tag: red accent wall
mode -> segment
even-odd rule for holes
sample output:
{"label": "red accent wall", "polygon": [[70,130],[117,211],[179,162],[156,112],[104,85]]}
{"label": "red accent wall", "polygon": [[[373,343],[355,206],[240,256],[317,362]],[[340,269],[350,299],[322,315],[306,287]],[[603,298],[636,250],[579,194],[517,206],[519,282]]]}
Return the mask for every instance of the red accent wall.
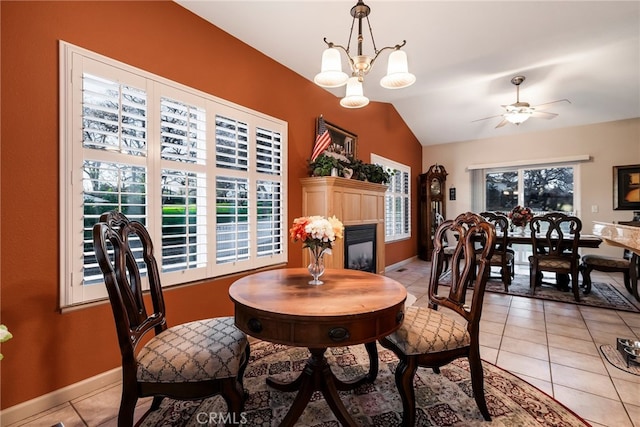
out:
{"label": "red accent wall", "polygon": [[[110,305],[102,304],[62,314],[59,310],[59,98],[58,40],[62,40],[286,121],[289,127],[289,168],[288,193],[290,220],[301,214],[301,189],[298,178],[306,176],[306,165],[313,144],[316,117],[321,114],[329,121],[359,135],[358,158],[368,161],[371,152],[411,166],[415,183],[421,168],[421,146],[391,104],[372,102],[367,108],[353,111],[342,109],[333,95],[170,1],[86,2],[44,2],[2,1],[0,5],[1,33],[1,168],[0,267],[1,293],[0,318],[15,337],[2,345],[1,380],[1,409],[7,408],[119,366],[120,360]],[[170,325],[197,318],[233,314],[227,290],[234,277],[166,291]],[[393,264],[416,255],[416,223],[414,219],[413,239],[386,245],[386,265]],[[289,243],[289,265],[301,265],[300,244]]]}

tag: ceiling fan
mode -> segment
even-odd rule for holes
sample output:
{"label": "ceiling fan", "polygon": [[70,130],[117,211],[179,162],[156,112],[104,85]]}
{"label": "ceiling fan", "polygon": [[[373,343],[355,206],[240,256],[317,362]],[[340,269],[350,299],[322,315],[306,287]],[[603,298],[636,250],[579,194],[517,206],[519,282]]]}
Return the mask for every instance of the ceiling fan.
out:
{"label": "ceiling fan", "polygon": [[555,118],[559,114],[541,111],[547,108],[552,104],[562,102],[572,103],[567,99],[562,99],[538,105],[532,108],[528,102],[520,102],[519,95],[519,85],[525,80],[525,76],[516,76],[511,79],[511,83],[515,85],[516,87],[517,98],[515,103],[508,105],[501,105],[506,111],[502,114],[475,120],[473,122],[485,120],[497,117],[503,117],[503,120],[495,127],[498,128],[503,127],[508,123],[512,123],[518,125],[532,117],[536,118],[551,119]]}

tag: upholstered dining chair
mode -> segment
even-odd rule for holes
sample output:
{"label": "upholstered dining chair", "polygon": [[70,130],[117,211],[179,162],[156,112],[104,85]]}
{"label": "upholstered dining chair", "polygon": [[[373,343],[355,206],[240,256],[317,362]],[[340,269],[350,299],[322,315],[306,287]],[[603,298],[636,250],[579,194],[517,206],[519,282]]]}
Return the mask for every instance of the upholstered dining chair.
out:
{"label": "upholstered dining chair", "polygon": [[496,237],[495,248],[490,263],[492,267],[500,267],[500,274],[504,287],[506,293],[515,274],[514,255],[514,251],[510,248],[508,243],[509,223],[507,216],[499,213],[489,212],[483,212],[479,214],[487,221],[494,225],[496,229]]}
{"label": "upholstered dining chair", "polygon": [[535,216],[529,224],[531,233],[532,253],[529,257],[530,271],[530,291],[533,296],[537,285],[542,285],[542,271],[556,272],[557,281],[564,275],[569,275],[575,300],[580,301],[578,278],[580,258],[578,250],[582,224],[580,219],[574,216],[558,212],[553,212],[539,216]]}
{"label": "upholstered dining chair", "polygon": [[[484,394],[484,379],[479,350],[479,329],[484,293],[490,267],[490,262],[495,246],[495,227],[479,215],[469,212],[460,215],[453,220],[447,220],[438,227],[434,239],[434,247],[428,293],[430,300],[429,307],[410,307],[406,309],[402,326],[394,333],[381,339],[380,344],[394,352],[400,360],[395,372],[395,380],[403,405],[403,426],[414,426],[416,421],[416,406],[413,380],[418,367],[432,368],[438,374],[440,367],[462,357],[467,357],[469,361],[473,393],[478,407],[485,420],[491,420]],[[448,287],[439,288],[444,261],[444,242],[447,231],[453,231],[459,235],[450,263],[451,283]],[[472,294],[470,307],[466,300],[468,289]],[[439,307],[447,308],[450,313],[444,313]]]}
{"label": "upholstered dining chair", "polygon": [[[164,397],[182,400],[197,400],[220,394],[227,403],[229,413],[238,418],[243,408],[245,397],[242,379],[249,357],[249,346],[246,335],[235,327],[233,317],[210,318],[167,327],[165,305],[152,241],[142,222],[131,221],[122,213],[112,211],[103,214],[93,228],[93,241],[96,258],[103,273],[115,321],[122,362],[122,393],[118,419],[118,427],[129,427],[133,425],[135,405],[139,397],[153,396],[150,412],[156,410]],[[152,305],[148,308],[143,297],[142,284],[145,275],[148,282]],[[153,332],[153,336],[143,345],[139,345],[146,334]]]}
{"label": "upholstered dining chair", "polygon": [[582,272],[584,292],[586,294],[590,293],[592,286],[591,273],[593,270],[605,272],[616,272],[623,273],[623,281],[626,289],[631,291],[631,270],[632,266],[631,261],[631,256],[624,256],[620,258],[594,254],[588,254],[581,257],[580,271]]}

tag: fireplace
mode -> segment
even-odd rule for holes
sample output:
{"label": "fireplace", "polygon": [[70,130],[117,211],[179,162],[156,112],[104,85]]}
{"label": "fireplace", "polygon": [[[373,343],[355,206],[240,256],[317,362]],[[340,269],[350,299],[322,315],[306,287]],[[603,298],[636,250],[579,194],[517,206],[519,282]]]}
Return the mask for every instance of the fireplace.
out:
{"label": "fireplace", "polygon": [[344,263],[344,268],[376,273],[376,224],[367,224],[365,225],[357,225],[345,227],[344,234],[344,246],[345,250]]}

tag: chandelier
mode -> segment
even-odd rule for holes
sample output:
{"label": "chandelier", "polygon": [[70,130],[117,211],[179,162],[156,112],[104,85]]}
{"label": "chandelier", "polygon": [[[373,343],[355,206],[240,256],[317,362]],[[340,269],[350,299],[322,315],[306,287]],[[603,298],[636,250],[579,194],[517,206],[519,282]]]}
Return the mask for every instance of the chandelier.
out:
{"label": "chandelier", "polygon": [[[407,87],[414,83],[416,79],[414,75],[408,72],[407,56],[405,52],[400,50],[406,43],[406,40],[394,46],[385,47],[377,50],[368,16],[371,10],[362,0],[358,0],[357,4],[351,8],[351,15],[353,19],[349,37],[347,47],[328,42],[324,37],[324,41],[328,47],[322,54],[321,72],[315,76],[314,82],[321,87],[330,88],[340,87],[346,84],[346,96],[340,100],[341,107],[350,108],[360,108],[366,106],[370,100],[364,96],[363,89],[364,78],[372,68],[380,53],[386,50],[394,50],[389,56],[387,71],[387,75],[381,79],[380,83],[382,87],[389,89],[397,89]],[[363,27],[363,21],[365,17],[373,47],[373,55],[364,55],[362,47],[364,38],[362,33]],[[350,47],[356,20],[358,28],[357,43],[357,54],[351,57]],[[339,48],[347,55],[351,71],[351,77],[342,71],[341,54]]]}

